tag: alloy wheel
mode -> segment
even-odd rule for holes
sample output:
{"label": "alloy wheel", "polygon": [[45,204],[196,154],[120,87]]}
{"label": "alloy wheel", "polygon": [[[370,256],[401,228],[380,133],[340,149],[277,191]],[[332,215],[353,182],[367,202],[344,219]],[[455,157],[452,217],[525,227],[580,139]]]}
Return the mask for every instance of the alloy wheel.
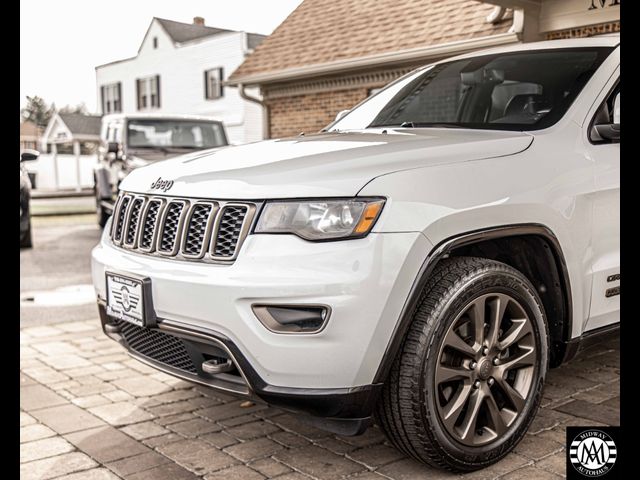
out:
{"label": "alloy wheel", "polygon": [[436,402],[440,421],[453,439],[467,446],[480,446],[488,444],[500,438],[516,420],[524,408],[534,380],[538,354],[536,350],[534,332],[531,320],[520,303],[512,297],[503,293],[492,293],[479,296],[465,306],[449,328],[440,347],[435,375]]}

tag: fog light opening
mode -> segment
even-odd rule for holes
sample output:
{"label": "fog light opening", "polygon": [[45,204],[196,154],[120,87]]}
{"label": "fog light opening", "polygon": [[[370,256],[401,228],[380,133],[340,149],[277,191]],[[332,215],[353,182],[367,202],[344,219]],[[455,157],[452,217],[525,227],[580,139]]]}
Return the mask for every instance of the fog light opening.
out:
{"label": "fog light opening", "polygon": [[277,333],[317,333],[323,329],[330,315],[330,307],[322,305],[253,305],[252,309],[255,315],[267,329]]}

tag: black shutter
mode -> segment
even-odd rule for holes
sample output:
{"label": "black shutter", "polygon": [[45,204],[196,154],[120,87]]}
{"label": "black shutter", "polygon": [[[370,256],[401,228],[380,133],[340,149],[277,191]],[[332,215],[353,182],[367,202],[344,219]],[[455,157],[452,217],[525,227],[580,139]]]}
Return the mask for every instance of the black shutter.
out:
{"label": "black shutter", "polygon": [[161,105],[160,98],[161,100],[160,81],[160,76],[158,75],[156,75],[156,81],[157,101],[157,106],[159,109]]}
{"label": "black shutter", "polygon": [[117,85],[117,93],[118,109],[115,111],[118,112],[122,112],[122,95],[121,82],[118,82]]}
{"label": "black shutter", "polygon": [[136,79],[136,93],[137,109],[140,110],[141,108],[141,97],[140,92],[141,94],[140,87],[140,79]]}
{"label": "black shutter", "polygon": [[104,114],[108,113],[105,108],[105,87],[103,86],[100,87],[101,101],[101,109],[103,114]]}
{"label": "black shutter", "polygon": [[204,85],[205,99],[210,99],[209,85],[208,76],[208,71],[205,71],[204,74]]}
{"label": "black shutter", "polygon": [[224,70],[221,66],[219,69],[219,97],[223,97],[224,93],[224,88],[222,83],[224,78]]}

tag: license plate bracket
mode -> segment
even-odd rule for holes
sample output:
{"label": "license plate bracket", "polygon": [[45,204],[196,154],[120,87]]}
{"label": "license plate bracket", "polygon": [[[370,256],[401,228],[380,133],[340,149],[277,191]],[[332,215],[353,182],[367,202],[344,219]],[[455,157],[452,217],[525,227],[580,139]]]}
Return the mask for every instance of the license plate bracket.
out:
{"label": "license plate bracket", "polygon": [[151,292],[151,279],[127,273],[105,272],[107,300],[106,310],[108,315],[141,327],[153,327],[157,326],[157,321],[153,307]]}

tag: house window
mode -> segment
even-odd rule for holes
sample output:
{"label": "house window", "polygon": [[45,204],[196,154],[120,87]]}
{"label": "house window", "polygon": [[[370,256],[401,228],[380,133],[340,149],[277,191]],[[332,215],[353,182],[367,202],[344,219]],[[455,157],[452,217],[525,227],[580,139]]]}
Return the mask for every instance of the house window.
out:
{"label": "house window", "polygon": [[157,76],[148,77],[136,80],[137,86],[137,106],[138,110],[156,109],[160,107],[160,78],[158,74]]}
{"label": "house window", "polygon": [[101,87],[102,109],[103,114],[117,113],[122,111],[121,94],[121,81],[116,83],[109,84]]}
{"label": "house window", "polygon": [[217,99],[223,97],[223,89],[222,82],[224,79],[224,72],[222,67],[218,67],[205,71],[205,99],[210,100]]}
{"label": "house window", "polygon": [[158,39],[157,37],[153,37],[153,48],[156,49],[157,49],[158,45]]}

